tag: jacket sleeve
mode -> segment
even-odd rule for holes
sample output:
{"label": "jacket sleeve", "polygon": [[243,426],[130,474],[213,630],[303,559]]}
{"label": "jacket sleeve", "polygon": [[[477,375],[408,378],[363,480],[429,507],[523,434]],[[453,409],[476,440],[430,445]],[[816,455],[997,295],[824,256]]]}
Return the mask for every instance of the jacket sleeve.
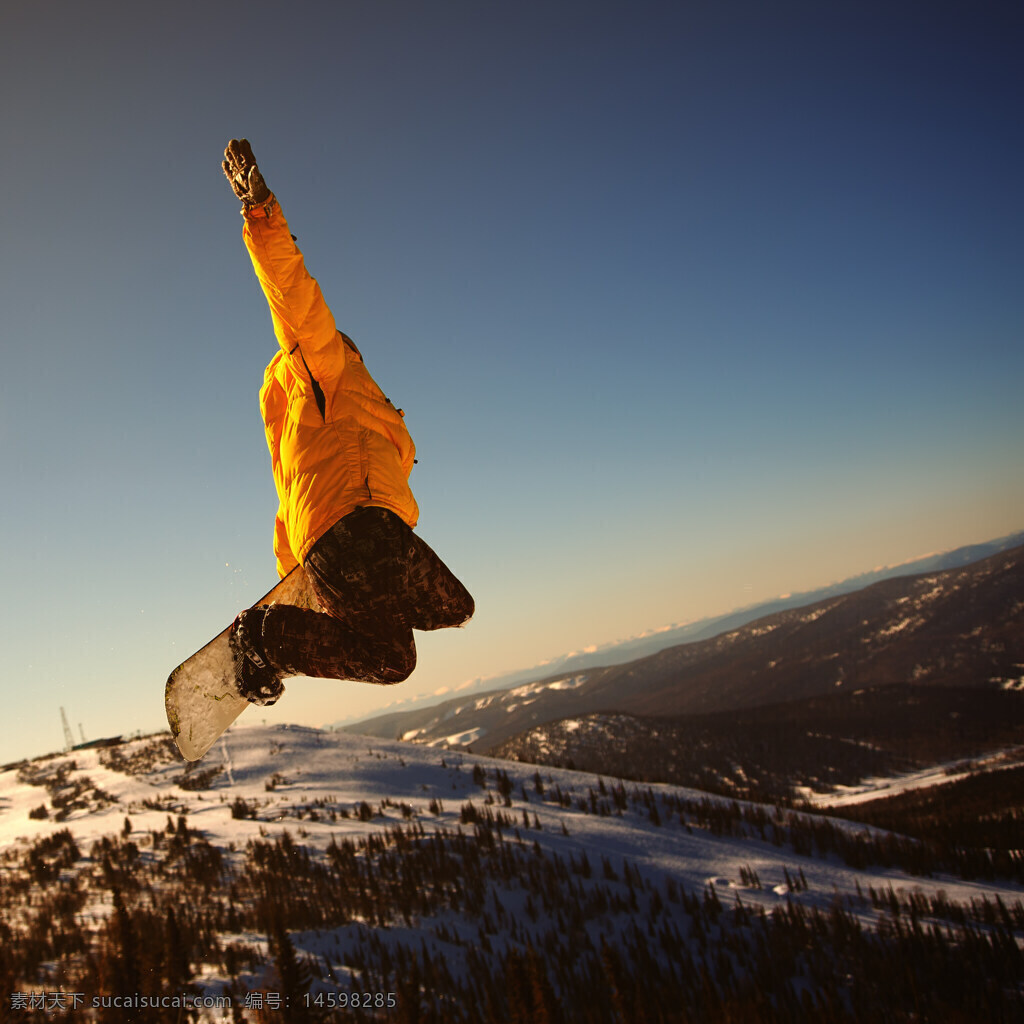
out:
{"label": "jacket sleeve", "polygon": [[[306,377],[306,367],[321,385],[335,382],[344,369],[345,347],[317,282],[306,269],[302,255],[290,233],[288,224],[275,197],[264,205],[244,211],[243,238],[271,312],[275,333],[282,350],[292,362],[297,376]],[[297,348],[303,358],[297,359],[293,354]]]}

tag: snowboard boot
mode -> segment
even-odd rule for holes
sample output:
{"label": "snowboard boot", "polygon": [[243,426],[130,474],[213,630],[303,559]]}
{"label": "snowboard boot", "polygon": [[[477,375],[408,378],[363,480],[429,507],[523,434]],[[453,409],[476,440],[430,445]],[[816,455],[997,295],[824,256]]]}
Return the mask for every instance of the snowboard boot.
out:
{"label": "snowboard boot", "polygon": [[229,634],[229,641],[233,655],[236,684],[240,694],[252,703],[263,706],[274,705],[283,692],[282,673],[272,664],[266,652],[263,640],[263,624],[268,608],[260,607],[243,611],[236,617]]}

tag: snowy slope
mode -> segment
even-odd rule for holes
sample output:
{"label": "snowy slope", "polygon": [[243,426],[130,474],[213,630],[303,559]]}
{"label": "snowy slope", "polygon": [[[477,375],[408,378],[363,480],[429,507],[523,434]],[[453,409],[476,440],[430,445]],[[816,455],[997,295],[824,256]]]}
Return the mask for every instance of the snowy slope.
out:
{"label": "snowy slope", "polygon": [[[386,800],[411,806],[425,829],[456,829],[460,823],[460,806],[470,799],[482,804],[481,788],[472,780],[473,765],[500,766],[514,782],[513,815],[520,819],[524,809],[543,826],[535,838],[543,847],[561,853],[585,851],[598,861],[601,855],[629,858],[645,871],[669,873],[683,884],[699,888],[712,878],[737,881],[740,866],[755,864],[764,881],[782,877],[782,867],[795,864],[794,858],[766,845],[659,828],[643,817],[603,818],[536,799],[523,801],[522,791],[534,792],[535,767],[374,739],[297,727],[278,726],[231,730],[194,772],[186,773],[181,762],[165,762],[139,775],[124,774],[102,764],[103,751],[85,750],[47,760],[47,766],[76,765],[68,780],[87,778],[93,788],[83,797],[90,805],[73,811],[62,821],[30,819],[29,812],[47,800],[45,790],[19,780],[17,771],[0,773],[0,850],[69,828],[81,845],[120,831],[128,815],[136,832],[164,829],[168,816],[183,814],[213,845],[243,847],[249,839],[302,824],[304,844],[322,851],[331,841],[368,834],[404,820],[400,809],[372,821],[312,822],[300,816],[319,802],[340,809]],[[842,891],[852,888],[857,875],[833,865],[810,861],[804,865],[808,878],[816,880],[804,901],[828,903],[836,886]],[[595,783],[594,777],[564,770],[543,769],[543,778],[577,799]],[[188,791],[179,785],[191,775],[217,770],[210,789]],[[240,798],[258,809],[256,819],[232,818],[232,804]],[[677,794],[699,799],[705,794],[672,786],[644,786],[659,794]],[[777,901],[771,890],[749,897],[769,907]],[[991,891],[987,886],[964,885],[964,896]],[[429,811],[432,800],[444,801],[443,814]],[[570,836],[560,834],[565,821]]]}
{"label": "snowy slope", "polygon": [[[396,842],[395,830],[407,829],[414,844],[465,833],[488,845],[477,815],[507,815],[495,848],[520,857],[518,872],[535,862],[572,865],[576,903],[585,895],[609,909],[586,920],[586,942],[632,949],[635,924],[641,924],[677,891],[758,912],[791,915],[794,907],[828,916],[841,903],[862,928],[875,929],[887,912],[864,897],[871,889],[960,904],[1000,899],[1010,907],[1022,898],[1020,885],[945,877],[919,878],[890,867],[852,867],[835,857],[795,851],[797,814],[788,840],[772,842],[773,810],[767,809],[756,827],[757,807],[749,805],[750,821],[722,824],[693,810],[701,802],[726,814],[731,802],[674,786],[626,787],[581,773],[516,764],[426,747],[295,727],[232,729],[205,759],[189,771],[171,755],[163,738],[137,740],[112,749],[73,752],[0,773],[0,856],[9,864],[43,839],[69,829],[82,855],[70,872],[95,878],[97,839],[119,835],[139,848],[142,865],[155,863],[175,817],[236,866],[252,844],[271,844],[285,835],[324,860],[337,845],[381,836],[381,849]],[[295,948],[328,966],[314,984],[315,991],[345,991],[363,972],[351,966],[356,949],[362,965],[369,949],[419,949],[445,963],[455,985],[470,985],[479,971],[481,935],[496,964],[517,949],[541,948],[561,923],[561,913],[538,911],[552,896],[532,887],[528,874],[502,879],[489,872],[464,879],[464,887],[484,886],[486,912],[467,913],[453,898],[428,904],[425,888],[419,913],[405,905],[389,920],[375,922],[350,914],[334,927],[290,930]],[[194,962],[194,981],[204,993],[241,998],[233,982],[247,990],[279,984],[268,967],[249,966],[230,974],[215,962]],[[268,936],[247,928],[220,937],[220,947],[248,948],[270,958]],[[113,912],[112,895],[98,884],[88,908],[95,929]],[[67,982],[51,968],[50,977],[21,980],[25,991],[53,990]],[[3,917],[17,928],[18,904],[9,893]],[[865,833],[863,827],[836,821],[836,831],[851,837]],[[659,952],[663,969],[681,970],[672,953]],[[229,1019],[209,1010],[204,1020]],[[49,817],[31,817],[45,805]]]}

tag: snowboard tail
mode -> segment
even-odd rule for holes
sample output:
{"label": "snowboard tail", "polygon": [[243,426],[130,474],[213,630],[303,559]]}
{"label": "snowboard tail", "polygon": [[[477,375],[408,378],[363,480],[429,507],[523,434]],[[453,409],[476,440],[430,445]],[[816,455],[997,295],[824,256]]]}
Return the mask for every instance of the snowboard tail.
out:
{"label": "snowboard tail", "polygon": [[[170,673],[165,686],[165,706],[169,728],[179,750],[186,760],[195,761],[203,756],[250,703],[237,689],[228,627]],[[317,611],[321,610],[304,569],[300,566],[293,570],[270,591],[255,603],[253,607],[277,603],[298,606]]]}

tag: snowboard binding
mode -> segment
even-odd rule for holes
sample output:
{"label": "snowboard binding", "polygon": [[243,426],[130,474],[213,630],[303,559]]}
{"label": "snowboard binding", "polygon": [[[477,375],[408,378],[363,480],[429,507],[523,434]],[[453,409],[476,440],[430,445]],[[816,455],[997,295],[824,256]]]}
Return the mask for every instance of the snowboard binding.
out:
{"label": "snowboard binding", "polygon": [[250,702],[262,706],[272,706],[284,692],[281,672],[273,666],[265,650],[263,642],[263,623],[268,609],[263,606],[242,611],[236,618],[230,630],[228,638],[234,661],[235,682],[240,695]]}

